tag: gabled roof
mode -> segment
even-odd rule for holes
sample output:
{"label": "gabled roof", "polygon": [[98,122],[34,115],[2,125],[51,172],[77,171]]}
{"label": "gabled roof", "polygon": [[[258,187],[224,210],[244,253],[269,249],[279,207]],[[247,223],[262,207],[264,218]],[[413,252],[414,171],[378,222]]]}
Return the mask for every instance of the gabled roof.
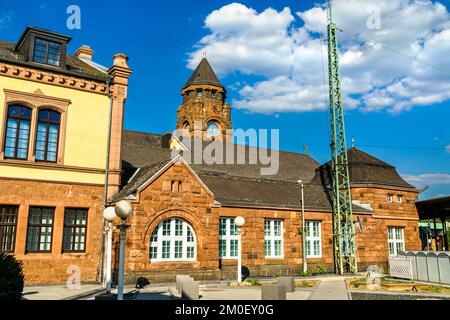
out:
{"label": "gabled roof", "polygon": [[[320,165],[308,155],[288,152],[279,152],[279,172],[272,176],[261,176],[260,172],[261,166],[267,167],[261,163],[249,164],[248,156],[251,151],[259,151],[255,147],[241,146],[245,151],[245,164],[191,164],[187,155],[182,156],[189,163],[187,164],[214,195],[215,199],[223,205],[287,208],[301,208],[301,190],[297,181],[301,179],[306,183],[314,177],[315,170]],[[122,146],[122,158],[124,162],[124,170],[131,172],[126,177],[132,177],[128,184],[125,179],[126,184],[121,191],[109,200],[113,202],[121,200],[135,193],[148,180],[171,161],[172,151],[167,148],[163,148],[158,135],[128,131],[124,131]],[[322,185],[315,183],[307,183],[305,187],[305,207],[311,209],[331,211],[330,201]],[[354,206],[355,212],[368,212],[366,209]],[[202,145],[202,151],[210,144],[206,143]]]}
{"label": "gabled roof", "polygon": [[203,58],[183,88],[183,89],[189,86],[194,85],[211,85],[218,86],[224,88],[222,84],[221,84],[211,66],[206,58]]}

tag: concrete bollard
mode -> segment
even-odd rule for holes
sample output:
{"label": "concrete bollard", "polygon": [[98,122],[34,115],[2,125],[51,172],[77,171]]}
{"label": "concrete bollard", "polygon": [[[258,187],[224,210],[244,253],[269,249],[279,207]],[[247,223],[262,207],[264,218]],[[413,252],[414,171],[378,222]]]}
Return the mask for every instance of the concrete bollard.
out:
{"label": "concrete bollard", "polygon": [[176,289],[180,294],[181,292],[181,285],[182,281],[187,280],[193,279],[192,280],[194,279],[192,278],[188,275],[177,275],[176,278]]}
{"label": "concrete bollard", "polygon": [[266,284],[261,287],[262,298],[260,299],[265,300],[286,300],[286,288],[284,285],[278,284]]}
{"label": "concrete bollard", "polygon": [[285,286],[286,288],[286,292],[295,292],[295,281],[294,277],[280,277],[278,278],[277,279],[277,283]]}
{"label": "concrete bollard", "polygon": [[182,299],[197,300],[199,299],[199,282],[195,281],[188,279],[190,280],[184,280],[182,283],[182,289],[181,287],[182,293]]}

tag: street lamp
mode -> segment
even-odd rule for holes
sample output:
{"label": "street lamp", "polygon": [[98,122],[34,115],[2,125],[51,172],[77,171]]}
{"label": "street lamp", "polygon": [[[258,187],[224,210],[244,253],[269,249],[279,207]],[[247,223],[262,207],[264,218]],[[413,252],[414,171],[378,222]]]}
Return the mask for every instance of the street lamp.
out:
{"label": "street lamp", "polygon": [[117,217],[114,207],[106,207],[103,212],[103,216],[108,223],[108,226],[105,228],[107,236],[106,259],[106,263],[105,265],[106,269],[105,274],[104,280],[105,279],[107,294],[111,292],[111,268],[112,262],[111,264],[112,256],[112,236],[113,228],[112,223]]}
{"label": "street lamp", "polygon": [[126,223],[126,219],[131,215],[132,211],[132,205],[128,201],[122,200],[116,204],[115,208],[115,212],[119,218],[121,218],[122,222],[119,226],[120,234],[120,243],[119,266],[118,287],[118,291],[117,300],[123,300],[124,280],[124,270],[125,250],[126,230],[129,226]]}
{"label": "street lamp", "polygon": [[238,240],[238,264],[237,277],[237,281],[239,284],[242,280],[242,266],[241,268],[242,261],[241,252],[242,248],[241,241],[241,228],[244,226],[245,222],[245,218],[241,216],[239,216],[234,219],[234,223],[237,228]]}
{"label": "street lamp", "polygon": [[299,180],[298,182],[301,188],[301,200],[302,220],[302,245],[303,265],[303,272],[307,272],[307,266],[306,247],[306,236],[305,231],[306,233],[305,225],[305,221],[304,202],[304,184],[302,180]]}

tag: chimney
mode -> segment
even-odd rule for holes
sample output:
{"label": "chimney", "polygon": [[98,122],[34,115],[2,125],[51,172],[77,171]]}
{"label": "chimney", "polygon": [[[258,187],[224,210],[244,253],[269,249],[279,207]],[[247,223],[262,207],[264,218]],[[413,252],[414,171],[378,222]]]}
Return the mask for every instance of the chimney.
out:
{"label": "chimney", "polygon": [[308,154],[308,147],[309,146],[305,145],[303,147],[304,154]]}
{"label": "chimney", "polygon": [[129,68],[128,63],[127,65],[128,58],[125,54],[121,53],[118,53],[113,56],[113,66],[123,67],[125,68]]}
{"label": "chimney", "polygon": [[76,57],[81,58],[92,61],[92,57],[95,52],[88,46],[87,45],[83,45],[75,52],[74,56]]}

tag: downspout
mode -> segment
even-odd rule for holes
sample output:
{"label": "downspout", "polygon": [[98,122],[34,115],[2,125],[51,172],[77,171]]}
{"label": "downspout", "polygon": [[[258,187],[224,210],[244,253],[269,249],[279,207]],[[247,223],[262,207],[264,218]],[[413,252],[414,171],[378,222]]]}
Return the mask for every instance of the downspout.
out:
{"label": "downspout", "polygon": [[[110,147],[111,128],[112,116],[113,100],[111,94],[111,77],[109,74],[106,81],[107,89],[107,94],[110,100],[109,116],[108,121],[107,147],[105,174],[104,189],[103,206],[104,210],[107,206],[108,181],[109,173]],[[102,213],[101,232],[100,251],[99,260],[98,278],[100,285],[103,281],[103,267],[104,245],[105,238],[104,229],[105,219]]]}

